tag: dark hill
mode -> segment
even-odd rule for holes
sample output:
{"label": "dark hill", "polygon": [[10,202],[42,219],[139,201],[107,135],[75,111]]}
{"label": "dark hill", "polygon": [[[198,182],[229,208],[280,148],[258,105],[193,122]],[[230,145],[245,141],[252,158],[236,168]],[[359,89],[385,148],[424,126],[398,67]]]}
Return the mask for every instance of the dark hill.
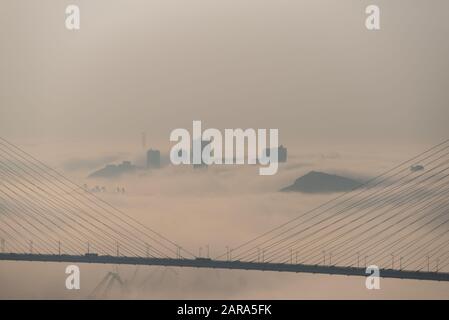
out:
{"label": "dark hill", "polygon": [[340,176],[321,172],[312,171],[297,179],[292,185],[282,189],[280,191],[287,192],[319,193],[343,192],[352,190],[362,184],[358,181]]}

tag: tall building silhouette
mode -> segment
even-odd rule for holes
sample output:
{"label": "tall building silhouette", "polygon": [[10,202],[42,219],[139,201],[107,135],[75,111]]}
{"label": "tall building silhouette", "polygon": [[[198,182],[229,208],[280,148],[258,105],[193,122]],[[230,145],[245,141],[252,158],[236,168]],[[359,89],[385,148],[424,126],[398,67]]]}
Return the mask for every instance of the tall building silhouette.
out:
{"label": "tall building silhouette", "polygon": [[280,145],[278,149],[278,161],[281,163],[287,162],[287,148],[286,148],[282,145]]}
{"label": "tall building silhouette", "polygon": [[147,151],[147,167],[148,169],[153,168],[160,168],[161,162],[160,150],[155,150],[151,149]]}
{"label": "tall building silhouette", "polygon": [[[196,169],[206,168],[209,166],[205,163],[201,157],[201,163],[199,164],[193,164],[193,168]],[[206,146],[211,143],[211,140],[201,140],[201,154]],[[192,156],[193,156],[193,151],[191,152]]]}
{"label": "tall building silhouette", "polygon": [[[287,162],[287,148],[286,148],[282,145],[281,144],[278,148],[278,163],[283,163]],[[269,156],[270,156],[270,153],[271,149],[266,149],[266,155]]]}

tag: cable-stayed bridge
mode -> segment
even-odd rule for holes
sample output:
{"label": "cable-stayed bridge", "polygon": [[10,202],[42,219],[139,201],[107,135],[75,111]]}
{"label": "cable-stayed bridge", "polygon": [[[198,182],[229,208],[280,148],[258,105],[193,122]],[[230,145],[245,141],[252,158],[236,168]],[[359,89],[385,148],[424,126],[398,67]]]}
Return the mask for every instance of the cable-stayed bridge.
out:
{"label": "cable-stayed bridge", "polygon": [[197,257],[185,248],[86,190],[15,145],[0,137],[0,231],[1,247],[0,260],[64,262],[175,266],[180,267],[215,268],[365,276],[365,268],[370,265],[380,266],[380,277],[394,278],[449,281],[449,139],[394,167],[351,191],[343,194],[311,210],[300,213],[294,218],[240,245],[228,249],[224,254],[213,259]]}

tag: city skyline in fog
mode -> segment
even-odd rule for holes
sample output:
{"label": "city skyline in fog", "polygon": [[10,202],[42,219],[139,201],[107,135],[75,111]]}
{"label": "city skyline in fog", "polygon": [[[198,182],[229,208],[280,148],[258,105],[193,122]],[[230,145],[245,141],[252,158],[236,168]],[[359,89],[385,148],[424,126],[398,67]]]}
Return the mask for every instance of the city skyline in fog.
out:
{"label": "city skyline in fog", "polygon": [[[196,0],[77,0],[81,13],[81,29],[71,32],[64,27],[65,8],[72,0],[4,0],[0,14],[0,136],[69,178],[84,190],[94,190],[101,199],[192,251],[210,249],[212,255],[218,255],[323,204],[359,183],[383,173],[448,138],[449,100],[449,45],[448,0],[395,0],[375,0],[381,11],[381,30],[371,32],[365,28],[366,8],[374,0],[238,0],[218,1]],[[152,290],[131,292],[126,297],[149,298],[364,298],[448,298],[448,283],[382,280],[382,290],[367,291],[363,278],[297,274],[283,275],[264,272],[175,269],[174,276],[168,280],[152,279]],[[257,166],[211,166],[206,170],[194,170],[192,166],[168,165],[171,146],[170,133],[177,128],[191,130],[194,119],[201,121],[204,128],[279,129],[279,141],[289,152],[274,176],[259,176]],[[85,298],[109,270],[110,266],[82,265],[82,292],[69,292],[64,288],[64,268],[56,264],[1,262],[0,267],[0,298]],[[410,166],[419,165],[424,175],[430,161],[404,165],[403,175],[420,174],[411,171]],[[19,181],[0,165],[0,177],[12,185]],[[320,184],[331,182],[339,186],[314,193],[316,180]],[[0,201],[1,212],[12,213],[5,207],[16,200],[8,191],[12,200]],[[5,151],[1,155],[11,167],[18,162]],[[116,250],[118,243],[102,242],[93,235],[93,241]],[[150,161],[156,168],[145,168],[148,149],[154,149]],[[108,166],[110,171],[118,170],[120,174],[109,176],[102,169]],[[326,247],[327,237],[311,243]],[[146,268],[141,272],[146,276],[157,268]],[[365,237],[350,231],[343,236]],[[312,188],[304,188],[303,183],[312,180]],[[132,267],[124,267],[124,273],[132,274]],[[363,208],[369,210],[378,204],[370,203]],[[388,254],[382,265],[390,266]],[[63,193],[70,197],[75,188]],[[399,215],[391,214],[391,219],[400,219]],[[348,258],[355,264],[355,255]]]}

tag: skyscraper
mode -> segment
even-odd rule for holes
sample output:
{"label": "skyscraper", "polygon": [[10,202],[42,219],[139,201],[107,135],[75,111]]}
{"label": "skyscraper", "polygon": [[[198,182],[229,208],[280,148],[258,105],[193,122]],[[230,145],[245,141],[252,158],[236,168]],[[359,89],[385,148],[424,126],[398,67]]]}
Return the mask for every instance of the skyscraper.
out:
{"label": "skyscraper", "polygon": [[160,168],[160,158],[161,158],[159,150],[155,150],[151,149],[147,151],[147,167],[148,169],[153,168]]}
{"label": "skyscraper", "polygon": [[282,145],[280,145],[278,149],[278,159],[279,163],[287,162],[287,148],[286,148]]}
{"label": "skyscraper", "polygon": [[[287,162],[287,148],[286,148],[282,145],[281,144],[278,148],[278,163],[283,163]],[[269,156],[270,156],[270,153],[271,149],[266,149],[266,155]]]}
{"label": "skyscraper", "polygon": [[[193,168],[196,169],[206,168],[209,166],[205,163],[204,162],[202,158],[200,164],[193,164]],[[201,140],[201,154],[206,146],[211,143],[211,140]],[[190,153],[193,154],[193,153],[194,152]]]}

